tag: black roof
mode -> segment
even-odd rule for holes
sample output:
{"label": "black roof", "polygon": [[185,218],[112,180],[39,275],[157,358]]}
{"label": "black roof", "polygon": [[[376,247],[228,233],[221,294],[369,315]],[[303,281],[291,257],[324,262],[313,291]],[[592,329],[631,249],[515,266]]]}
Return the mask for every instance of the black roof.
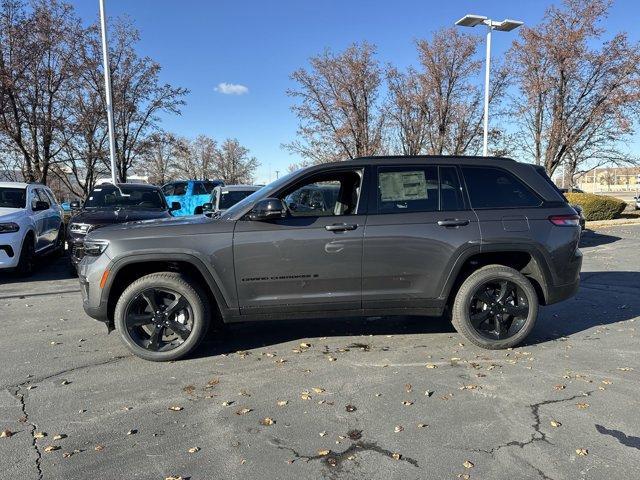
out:
{"label": "black roof", "polygon": [[[160,187],[155,185],[150,184],[138,183],[116,183],[117,188],[127,187],[128,188],[135,187],[135,188],[155,190],[160,189]],[[111,182],[106,182],[94,186],[94,189],[103,187],[107,186],[108,187],[115,187]]]}

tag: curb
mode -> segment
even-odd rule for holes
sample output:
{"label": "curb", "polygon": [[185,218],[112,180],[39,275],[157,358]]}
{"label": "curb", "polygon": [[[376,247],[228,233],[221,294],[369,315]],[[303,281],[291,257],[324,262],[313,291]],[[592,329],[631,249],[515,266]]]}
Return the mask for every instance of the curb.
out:
{"label": "curb", "polygon": [[603,228],[621,226],[640,225],[640,218],[635,219],[616,219],[612,220],[592,221],[586,221],[586,228],[590,229],[595,228]]}

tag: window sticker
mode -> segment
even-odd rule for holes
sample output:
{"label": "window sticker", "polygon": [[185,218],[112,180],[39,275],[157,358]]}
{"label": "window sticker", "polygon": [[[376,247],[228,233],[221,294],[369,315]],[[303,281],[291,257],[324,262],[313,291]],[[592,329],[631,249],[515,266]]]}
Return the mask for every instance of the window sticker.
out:
{"label": "window sticker", "polygon": [[427,184],[424,171],[405,171],[403,172],[381,172],[379,175],[379,182],[381,198],[382,202],[417,200],[421,200],[428,199]]}

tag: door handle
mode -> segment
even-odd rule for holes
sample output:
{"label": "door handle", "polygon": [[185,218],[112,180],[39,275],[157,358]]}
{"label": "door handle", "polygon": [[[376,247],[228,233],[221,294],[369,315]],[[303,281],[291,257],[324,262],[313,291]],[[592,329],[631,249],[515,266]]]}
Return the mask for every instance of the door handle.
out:
{"label": "door handle", "polygon": [[436,223],[440,226],[447,227],[454,227],[465,226],[469,224],[469,220],[463,219],[464,220],[454,219],[447,219],[443,220],[440,220]]}
{"label": "door handle", "polygon": [[328,231],[338,232],[345,231],[350,231],[354,230],[359,226],[356,224],[348,224],[343,223],[339,224],[326,225],[325,228]]}

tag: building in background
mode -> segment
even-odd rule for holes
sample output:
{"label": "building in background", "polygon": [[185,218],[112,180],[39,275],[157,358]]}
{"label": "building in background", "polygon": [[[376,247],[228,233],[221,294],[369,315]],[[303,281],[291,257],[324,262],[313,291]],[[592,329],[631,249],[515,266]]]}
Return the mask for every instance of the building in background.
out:
{"label": "building in background", "polygon": [[638,175],[640,175],[640,167],[602,167],[587,172],[576,177],[574,184],[577,187],[586,192],[593,193],[620,192],[635,192],[638,188]]}

